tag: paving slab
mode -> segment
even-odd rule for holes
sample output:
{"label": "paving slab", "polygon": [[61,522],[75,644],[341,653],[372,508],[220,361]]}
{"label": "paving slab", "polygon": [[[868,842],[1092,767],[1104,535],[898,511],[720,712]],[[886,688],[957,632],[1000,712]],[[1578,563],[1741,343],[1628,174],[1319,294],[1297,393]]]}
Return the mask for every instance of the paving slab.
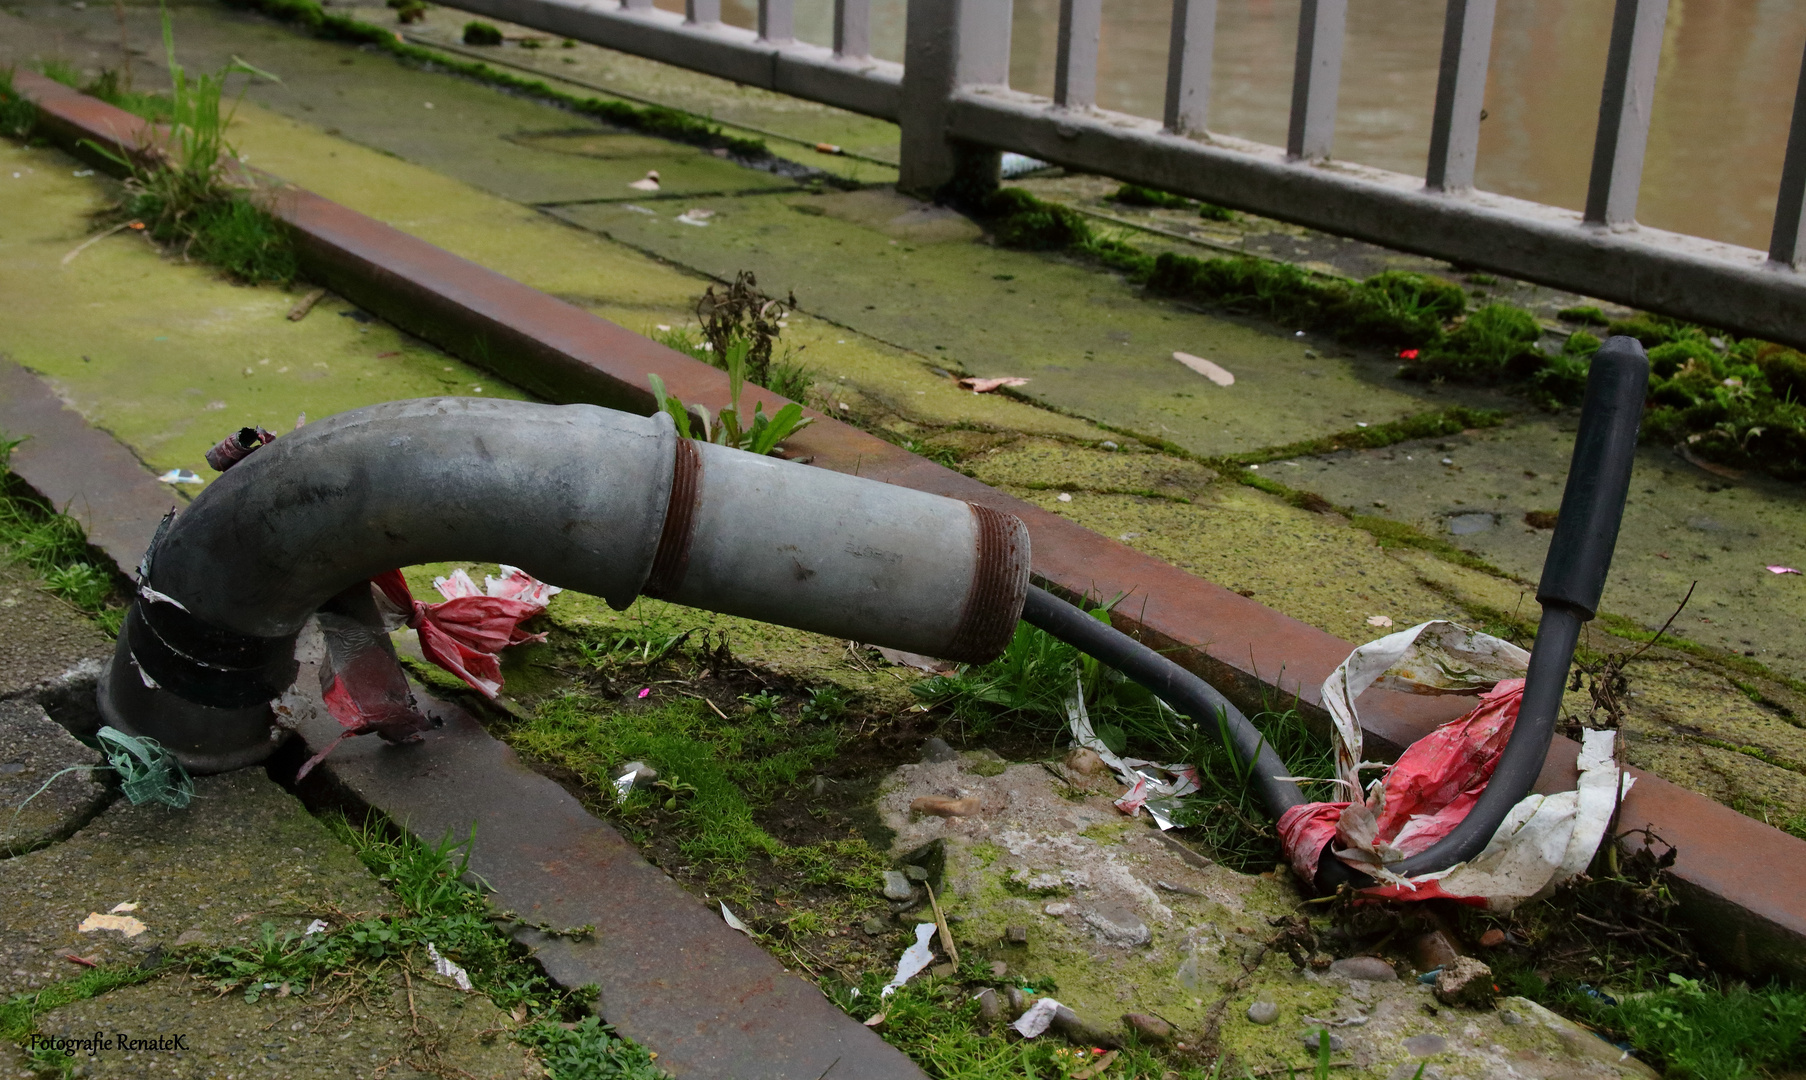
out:
{"label": "paving slab", "polygon": [[75,738],[47,715],[34,700],[0,701],[0,858],[10,858],[67,837],[94,817],[106,804],[111,794],[90,768],[104,762],[101,755]]}
{"label": "paving slab", "polygon": [[[1758,477],[1730,478],[1700,470],[1666,447],[1645,446],[1638,452],[1623,524],[1604,596],[1604,610],[1623,615],[1652,630],[1662,626],[1697,581],[1692,600],[1674,623],[1678,632],[1692,640],[1748,656],[1797,679],[1806,675],[1806,575],[1771,573],[1770,564],[1806,569],[1806,506],[1798,486]],[[1343,452],[1262,466],[1278,480],[1320,494],[1334,503],[1410,523],[1478,554],[1526,583],[1538,580],[1567,476],[1578,416],[1571,411],[1555,416],[1531,414],[1504,426],[1437,439],[1409,441],[1381,449]],[[1537,510],[1552,516],[1538,526],[1528,519]]]}
{"label": "paving slab", "polygon": [[[19,697],[64,699],[79,695],[81,688],[91,686],[114,649],[113,641],[90,620],[44,588],[42,579],[21,565],[0,561],[0,700]],[[100,520],[101,532],[129,538],[141,532],[141,518],[122,521]],[[125,550],[133,550],[134,542],[126,541]],[[4,365],[0,363],[0,378],[4,378]]]}
{"label": "paving slab", "polygon": [[[0,861],[0,996],[37,988],[80,973],[64,956],[70,953],[100,963],[139,963],[153,951],[193,943],[206,945],[249,944],[259,939],[263,923],[297,933],[315,917],[336,912],[378,913],[388,907],[388,897],[353,854],[296,800],[257,769],[196,779],[194,800],[181,811],[155,802],[137,806],[121,799],[63,843]],[[80,931],[91,914],[110,914],[120,904],[136,904],[128,913],[143,929]]]}
{"label": "paving slab", "polygon": [[[320,999],[325,995],[277,997],[269,994],[250,1004],[239,994],[220,995],[210,984],[175,974],[38,1015],[38,1033],[48,1037],[87,1038],[100,1031],[115,1042],[110,1048],[74,1057],[72,1075],[87,1078],[175,1077],[184,1080],[218,1080],[249,1076],[405,1080],[452,1076],[507,1080],[544,1076],[544,1068],[506,1034],[514,1028],[508,1016],[481,994],[459,990],[428,970],[411,970],[406,981],[393,969],[375,986],[345,1003]],[[169,1048],[127,1048],[118,1044],[120,1034],[134,1040],[182,1039]]]}

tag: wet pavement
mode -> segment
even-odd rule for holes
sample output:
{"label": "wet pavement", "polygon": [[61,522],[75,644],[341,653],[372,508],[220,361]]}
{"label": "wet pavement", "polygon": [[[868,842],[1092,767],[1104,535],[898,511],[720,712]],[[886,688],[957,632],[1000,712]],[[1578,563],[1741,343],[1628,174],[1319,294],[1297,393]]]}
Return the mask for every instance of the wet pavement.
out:
{"label": "wet pavement", "polygon": [[[898,434],[953,449],[978,477],[1352,641],[1377,636],[1376,615],[1402,625],[1436,616],[1528,615],[1548,535],[1524,516],[1558,506],[1573,416],[1540,414],[1513,397],[1399,382],[1389,356],[1145,299],[1114,276],[1062,260],[990,247],[969,221],[878,188],[822,191],[688,147],[601,128],[570,113],[212,6],[177,8],[178,53],[200,70],[239,54],[284,78],[252,87],[232,133],[251,163],[639,331],[684,323],[706,277],[752,268],[770,291],[796,290],[804,311],[788,336],[818,373],[818,403]],[[0,149],[16,198],[0,243],[0,276],[19,304],[0,347],[49,378],[84,415],[114,431],[156,468],[193,467],[220,431],[246,422],[273,426],[389,398],[441,392],[515,394],[484,374],[329,299],[299,324],[281,319],[293,297],[224,285],[200,267],[169,265],[126,236],[103,241],[63,266],[108,189],[57,150]],[[1806,675],[1805,579],[1763,569],[1805,563],[1806,509],[1795,486],[1715,476],[1654,447],[1642,452],[1605,609],[1647,630],[1660,625],[1695,578],[1701,584],[1677,624],[1689,637],[1797,680]],[[1803,811],[1798,686],[1756,669],[1711,668],[1685,679],[1652,669],[1632,718],[1631,759],[1757,815]],[[1342,508],[1405,523],[1474,552],[1503,572],[1495,575],[1375,542],[1371,532],[1228,481],[1181,454],[1145,454],[1121,428],[1206,456],[1282,445],[1457,403],[1510,408],[1516,416],[1501,427],[1375,450],[1264,462],[1260,473]],[[588,78],[648,78],[646,95],[673,101],[734,98],[737,122],[799,136],[846,120],[587,47],[571,51]],[[28,7],[3,19],[6,57],[59,50],[105,64],[117,35],[108,12]],[[1023,401],[959,392],[947,373],[1028,375]],[[1237,374],[1234,387],[1218,387],[1171,360],[1174,349],[1209,357]],[[657,197],[626,186],[653,167],[671,182]],[[131,10],[132,33],[149,45],[149,11]],[[75,302],[90,314],[76,333],[59,313]]]}

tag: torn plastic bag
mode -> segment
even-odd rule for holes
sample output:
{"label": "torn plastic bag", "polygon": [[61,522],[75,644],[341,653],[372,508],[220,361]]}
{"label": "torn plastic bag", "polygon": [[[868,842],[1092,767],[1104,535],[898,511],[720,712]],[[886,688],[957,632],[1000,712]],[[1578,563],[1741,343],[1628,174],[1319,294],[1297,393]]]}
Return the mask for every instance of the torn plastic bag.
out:
{"label": "torn plastic bag", "polygon": [[380,575],[371,580],[387,600],[403,612],[405,624],[417,631],[424,656],[488,697],[494,698],[502,686],[498,654],[508,645],[544,640],[544,634],[527,634],[519,625],[545,610],[546,604],[559,589],[541,582],[517,568],[504,566],[502,578],[487,577],[482,592],[462,568],[448,578],[436,579],[435,586],[447,599],[444,603],[428,604],[415,601],[399,570]]}
{"label": "torn plastic bag", "polygon": [[[1337,842],[1332,855],[1379,881],[1366,895],[1397,899],[1451,898],[1504,910],[1584,870],[1601,840],[1620,792],[1629,788],[1613,760],[1611,732],[1589,732],[1583,746],[1578,791],[1526,798],[1515,806],[1480,857],[1440,872],[1406,880],[1386,867],[1428,849],[1462,821],[1489,781],[1515,726],[1529,654],[1507,642],[1439,620],[1392,634],[1356,649],[1322,686],[1322,701],[1332,715],[1338,785],[1355,798],[1348,802],[1306,804],[1287,811],[1279,823],[1280,836],[1293,867],[1308,880],[1314,876],[1327,844]],[[1362,735],[1353,700],[1374,684],[1421,694],[1484,693],[1475,709],[1415,742],[1379,779],[1363,788],[1361,770],[1384,767],[1361,761]]]}
{"label": "torn plastic bag", "polygon": [[[1126,816],[1135,817],[1144,808],[1162,831],[1174,828],[1173,816],[1183,796],[1199,790],[1196,767],[1182,764],[1162,765],[1141,759],[1123,758],[1114,753],[1096,734],[1085,707],[1082,680],[1075,680],[1075,690],[1066,703],[1074,745],[1093,750],[1129,790],[1114,803]],[[1170,707],[1156,699],[1159,707],[1170,711]]]}
{"label": "torn plastic bag", "polygon": [[392,743],[415,741],[432,723],[420,712],[392,646],[376,619],[369,584],[360,583],[331,600],[316,616],[327,648],[320,670],[321,692],[328,711],[341,725],[341,733],[304,764],[295,779],[301,780],[343,740],[373,733]]}

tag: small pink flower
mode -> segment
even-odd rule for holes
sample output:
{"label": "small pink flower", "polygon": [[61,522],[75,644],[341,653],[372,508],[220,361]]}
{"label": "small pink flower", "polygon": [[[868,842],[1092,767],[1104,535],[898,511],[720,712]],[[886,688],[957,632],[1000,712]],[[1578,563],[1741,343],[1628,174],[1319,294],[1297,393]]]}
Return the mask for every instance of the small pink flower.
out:
{"label": "small pink flower", "polygon": [[1399,358],[1407,360],[1416,360],[1419,356],[1419,350],[1415,349],[1406,349],[1399,352]]}
{"label": "small pink flower", "polygon": [[650,687],[644,687],[639,690],[637,694],[637,698],[642,700],[649,696],[651,692]]}

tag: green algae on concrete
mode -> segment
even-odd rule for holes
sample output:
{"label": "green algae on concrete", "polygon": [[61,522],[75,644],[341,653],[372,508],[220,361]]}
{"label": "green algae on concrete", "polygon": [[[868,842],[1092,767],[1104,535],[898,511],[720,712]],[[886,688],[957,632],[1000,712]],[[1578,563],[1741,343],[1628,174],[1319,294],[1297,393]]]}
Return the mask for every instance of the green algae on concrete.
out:
{"label": "green algae on concrete", "polygon": [[[1648,1080],[1651,1070],[1568,1022],[1522,999],[1508,999],[1499,1010],[1446,1008],[1414,977],[1367,983],[1302,966],[1271,941],[1302,900],[1284,869],[1257,876],[1181,858],[1144,819],[1124,819],[1110,803],[1122,786],[1074,799],[1040,763],[1017,764],[990,776],[953,761],[899,766],[880,786],[878,810],[897,835],[892,852],[900,856],[937,839],[945,852],[939,895],[966,963],[1002,960],[1009,985],[1057,999],[1094,1027],[1119,1033],[1124,1012],[1152,1013],[1177,1028],[1176,1040],[1232,1056],[1236,1074],[1310,1070],[1315,1058],[1304,1038],[1330,1024],[1347,1045],[1336,1057],[1347,1076],[1410,1080],[1421,1062],[1427,1076],[1479,1078],[1504,1074]],[[977,812],[949,819],[919,812],[910,805],[921,796],[955,794],[979,803]],[[1279,1021],[1263,1026],[1247,1020],[1247,1007],[1259,999],[1278,1005]],[[1009,944],[1004,932],[1011,926],[1026,928],[1027,944]]]}
{"label": "green algae on concrete", "polygon": [[[906,200],[874,227],[875,217],[831,214],[844,195],[716,199],[710,231],[689,229],[615,205],[570,206],[550,211],[562,219],[718,277],[751,268],[767,290],[796,290],[807,311],[979,376],[1011,375],[1031,378],[1021,394],[1108,424],[1169,439],[1195,453],[1210,455],[1255,449],[1365,422],[1391,421],[1422,410],[1421,400],[1390,380],[1385,364],[1327,352],[1325,343],[1143,300],[1131,285],[1093,269],[1040,255],[952,239],[899,241],[884,230],[909,210]],[[1174,351],[1212,359],[1237,375],[1235,385],[1221,388],[1172,359]]]}
{"label": "green algae on concrete", "polygon": [[[1698,470],[1667,449],[1644,447],[1637,456],[1625,517],[1603,599],[1604,609],[1630,618],[1650,631],[1662,625],[1697,580],[1693,597],[1674,625],[1689,640],[1752,656],[1763,664],[1797,679],[1806,677],[1806,577],[1769,573],[1768,564],[1806,567],[1806,508],[1795,485],[1757,478],[1734,480]],[[1577,421],[1573,414],[1525,417],[1502,426],[1376,449],[1324,455],[1278,469],[1277,478],[1337,503],[1413,524],[1428,534],[1444,536],[1526,582],[1537,580],[1552,532],[1525,521],[1530,511],[1556,511],[1561,502]]]}
{"label": "green algae on concrete", "polygon": [[[518,66],[553,79],[573,78],[591,86],[614,88],[733,127],[785,136],[793,142],[770,141],[771,152],[853,179],[880,182],[894,180],[900,134],[895,124],[580,42],[567,47],[535,30],[508,23],[497,23],[504,32],[535,40],[541,47],[526,47],[523,41],[509,41],[497,49],[459,49],[459,54]],[[450,8],[429,8],[424,19],[402,31],[415,40],[449,46],[459,41],[464,15]],[[394,12],[373,4],[351,6],[351,16],[375,25],[395,26]],[[863,157],[889,162],[892,167],[815,153],[808,149],[819,143],[833,144]]]}
{"label": "green algae on concrete", "polygon": [[[0,941],[0,995],[38,988],[72,974],[65,952],[105,963],[139,963],[155,949],[254,943],[264,922],[298,933],[313,918],[338,912],[379,912],[388,899],[358,860],[295,800],[256,769],[233,773],[197,779],[192,804],[179,811],[153,802],[138,807],[120,800],[65,842],[0,862],[0,909],[8,912],[8,931]],[[90,914],[107,914],[120,904],[144,927],[138,932],[79,929]]]}
{"label": "green algae on concrete", "polygon": [[278,432],[291,429],[302,414],[318,418],[385,400],[453,394],[520,398],[521,392],[334,299],[323,302],[298,323],[285,317],[297,297],[276,289],[232,286],[207,268],[163,257],[129,231],[100,241],[66,263],[63,258],[90,237],[90,216],[110,199],[109,182],[75,176],[82,164],[59,151],[0,143],[0,173],[21,172],[0,204],[0,293],[8,297],[8,318],[0,333],[0,353],[41,374],[74,409],[130,446],[156,471],[185,467],[208,479],[203,453],[232,429],[259,424]]}

